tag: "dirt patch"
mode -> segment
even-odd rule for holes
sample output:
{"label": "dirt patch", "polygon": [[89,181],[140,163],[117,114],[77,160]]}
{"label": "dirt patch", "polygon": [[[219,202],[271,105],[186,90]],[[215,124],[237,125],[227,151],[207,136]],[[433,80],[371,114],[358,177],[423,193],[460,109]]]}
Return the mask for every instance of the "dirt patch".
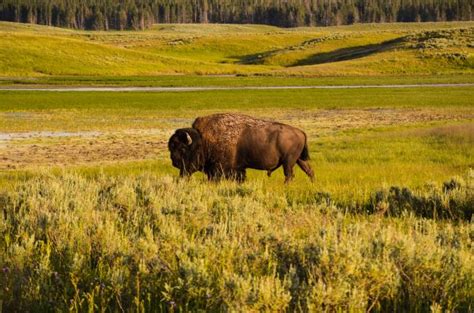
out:
{"label": "dirt patch", "polygon": [[17,119],[30,119],[35,117],[35,114],[30,113],[26,112],[6,112],[2,114],[2,117],[6,118]]}
{"label": "dirt patch", "polygon": [[310,111],[292,111],[279,117],[281,121],[290,124],[297,126],[305,130],[308,134],[317,136],[334,133],[342,130],[370,128],[387,126],[404,125],[433,122],[445,120],[456,121],[470,120],[474,119],[474,114],[462,112],[455,113],[439,111],[412,109],[397,109],[376,108],[363,110],[355,109],[341,109]]}
{"label": "dirt patch", "polygon": [[0,170],[19,169],[25,169],[35,166],[56,166],[86,164],[97,164],[115,161],[128,161],[150,159],[163,157],[166,150],[167,138],[163,136],[137,135],[132,135],[126,134],[92,137],[47,137],[32,143],[31,141],[23,143],[24,140],[12,140],[6,145],[0,148]]}
{"label": "dirt patch", "polygon": [[41,131],[36,132],[22,132],[14,133],[16,132],[0,133],[0,141],[7,141],[17,139],[42,138],[50,138],[73,137],[95,137],[101,135],[101,133],[96,131],[72,132],[61,132]]}

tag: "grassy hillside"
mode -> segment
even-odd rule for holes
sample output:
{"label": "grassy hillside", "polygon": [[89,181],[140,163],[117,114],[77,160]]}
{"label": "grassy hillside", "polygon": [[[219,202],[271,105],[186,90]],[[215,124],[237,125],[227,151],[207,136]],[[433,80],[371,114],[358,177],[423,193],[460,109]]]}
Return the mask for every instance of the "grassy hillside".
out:
{"label": "grassy hillside", "polygon": [[473,56],[474,46],[474,22],[410,24],[397,24],[359,25],[338,27],[282,29],[274,27],[257,25],[156,25],[150,30],[139,32],[92,32],[67,30],[49,27],[1,22],[0,27],[0,76],[87,75],[117,76],[171,74],[248,74],[326,76],[371,75],[405,75],[470,74],[474,72]]}

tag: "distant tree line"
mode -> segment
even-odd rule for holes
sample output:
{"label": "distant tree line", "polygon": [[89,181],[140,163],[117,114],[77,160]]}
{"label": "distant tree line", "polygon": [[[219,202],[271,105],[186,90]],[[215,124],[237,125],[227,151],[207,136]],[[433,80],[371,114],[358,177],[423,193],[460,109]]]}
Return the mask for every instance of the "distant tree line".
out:
{"label": "distant tree line", "polygon": [[81,29],[107,30],[112,29],[144,29],[155,23],[247,23],[266,24],[286,27],[305,26],[322,26],[361,23],[470,20],[474,20],[474,0],[468,0],[0,0],[0,20],[40,24]]}

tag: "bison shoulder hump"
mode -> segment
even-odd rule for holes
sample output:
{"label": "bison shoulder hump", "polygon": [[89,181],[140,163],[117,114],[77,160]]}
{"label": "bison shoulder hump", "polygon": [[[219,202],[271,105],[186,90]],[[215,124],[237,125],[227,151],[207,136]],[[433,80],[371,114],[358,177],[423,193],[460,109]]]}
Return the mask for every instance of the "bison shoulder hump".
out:
{"label": "bison shoulder hump", "polygon": [[257,119],[246,115],[240,114],[225,113],[223,114],[216,114],[197,118],[193,124],[193,128],[197,129],[202,135],[204,140],[209,142],[230,144],[231,145],[236,144],[245,129],[254,127],[259,128],[271,125],[273,122]]}

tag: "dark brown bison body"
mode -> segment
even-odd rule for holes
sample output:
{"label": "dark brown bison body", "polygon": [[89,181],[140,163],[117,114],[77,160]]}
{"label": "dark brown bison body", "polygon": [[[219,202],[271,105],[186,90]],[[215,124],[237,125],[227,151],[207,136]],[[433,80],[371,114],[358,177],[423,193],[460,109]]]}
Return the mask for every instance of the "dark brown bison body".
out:
{"label": "dark brown bison body", "polygon": [[240,181],[245,180],[246,168],[266,170],[269,175],[279,167],[283,166],[286,183],[293,178],[293,165],[298,164],[305,173],[312,179],[314,175],[308,162],[309,156],[305,132],[291,126],[275,122],[267,121],[240,114],[216,114],[197,118],[193,123],[192,128],[178,129],[169,140],[169,148],[173,165],[180,169],[180,176],[190,175],[197,171],[202,171],[212,180],[223,177],[236,179]]}

